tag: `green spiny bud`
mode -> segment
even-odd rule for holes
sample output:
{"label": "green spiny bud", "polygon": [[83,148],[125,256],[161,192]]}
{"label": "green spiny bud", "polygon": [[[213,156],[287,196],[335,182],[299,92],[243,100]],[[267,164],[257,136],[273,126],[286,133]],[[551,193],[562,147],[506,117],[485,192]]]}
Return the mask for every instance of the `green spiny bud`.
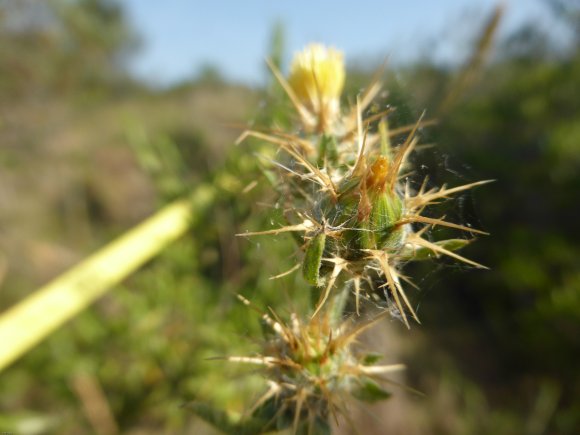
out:
{"label": "green spiny bud", "polygon": [[313,237],[308,244],[303,262],[303,273],[304,277],[309,284],[316,286],[320,286],[322,283],[320,279],[320,269],[322,258],[326,244],[326,236],[324,233],[320,233]]}

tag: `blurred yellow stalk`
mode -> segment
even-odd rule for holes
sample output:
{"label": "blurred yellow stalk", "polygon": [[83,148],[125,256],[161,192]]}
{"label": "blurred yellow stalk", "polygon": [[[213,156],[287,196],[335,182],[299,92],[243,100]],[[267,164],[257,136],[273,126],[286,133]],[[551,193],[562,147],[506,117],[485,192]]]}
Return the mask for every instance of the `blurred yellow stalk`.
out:
{"label": "blurred yellow stalk", "polygon": [[209,206],[213,199],[214,192],[209,186],[200,186],[189,199],[176,201],[88,258],[5,312],[0,318],[0,371],[5,368],[109,290],[162,250],[170,243],[184,234],[201,212]]}

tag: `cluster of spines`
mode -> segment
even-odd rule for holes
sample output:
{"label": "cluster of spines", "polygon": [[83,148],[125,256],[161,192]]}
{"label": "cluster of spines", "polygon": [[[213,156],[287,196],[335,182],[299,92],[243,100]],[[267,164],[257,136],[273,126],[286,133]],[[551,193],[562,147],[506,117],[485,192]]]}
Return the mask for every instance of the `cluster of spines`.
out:
{"label": "cluster of spines", "polygon": [[[282,428],[288,424],[296,434],[300,428],[309,434],[316,426],[325,425],[330,416],[338,423],[338,415],[348,418],[346,398],[352,396],[363,401],[372,402],[386,398],[391,395],[379,385],[385,381],[383,375],[403,370],[403,364],[381,365],[377,363],[381,357],[375,354],[363,354],[354,352],[353,347],[361,334],[380,320],[382,315],[368,321],[355,323],[349,320],[337,322],[328,311],[321,316],[303,321],[297,314],[292,314],[289,322],[285,323],[271,310],[271,314],[260,312],[262,320],[270,330],[270,337],[265,344],[263,354],[252,356],[231,356],[227,359],[232,362],[257,365],[263,368],[268,384],[268,389],[247,412],[248,418],[262,417],[263,429]],[[240,300],[246,305],[253,308],[249,300],[239,295]]]}

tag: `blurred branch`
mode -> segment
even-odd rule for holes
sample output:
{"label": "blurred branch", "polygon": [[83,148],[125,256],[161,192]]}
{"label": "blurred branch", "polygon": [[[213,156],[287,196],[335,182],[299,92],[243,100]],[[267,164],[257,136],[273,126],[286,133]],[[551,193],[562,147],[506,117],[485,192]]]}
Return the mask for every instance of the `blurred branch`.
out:
{"label": "blurred branch", "polygon": [[78,314],[105,293],[186,232],[195,222],[201,212],[209,207],[214,198],[214,190],[208,186],[199,186],[190,199],[180,200],[169,205],[150,218],[94,254],[78,265],[40,289],[6,312],[0,318],[0,371],[5,368],[48,336],[60,326]]}
{"label": "blurred branch", "polygon": [[471,56],[460,71],[458,75],[452,83],[450,90],[438,108],[438,112],[441,116],[446,114],[453,106],[457,104],[466,91],[473,85],[477,78],[478,73],[489,56],[492,46],[493,40],[497,32],[500,21],[505,9],[504,4],[499,4],[495,9],[485,26],[475,46]]}
{"label": "blurred branch", "polygon": [[115,420],[107,398],[97,378],[87,373],[80,372],[74,375],[71,380],[71,386],[81,402],[85,415],[94,431],[98,435],[115,435],[119,433],[118,425]]}

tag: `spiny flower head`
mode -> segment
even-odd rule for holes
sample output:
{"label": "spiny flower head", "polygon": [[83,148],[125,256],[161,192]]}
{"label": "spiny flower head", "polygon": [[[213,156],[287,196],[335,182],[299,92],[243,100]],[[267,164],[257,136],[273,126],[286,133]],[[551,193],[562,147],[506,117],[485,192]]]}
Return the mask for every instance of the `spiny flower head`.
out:
{"label": "spiny flower head", "polygon": [[[278,403],[278,418],[287,420],[290,414],[295,432],[300,422],[309,422],[324,421],[331,415],[335,416],[344,410],[344,401],[348,395],[364,401],[374,401],[384,399],[390,395],[375,380],[382,375],[404,369],[402,364],[386,365],[378,365],[376,355],[358,355],[353,350],[353,345],[361,333],[376,323],[383,316],[355,325],[348,321],[336,324],[326,311],[324,314],[303,322],[298,315],[292,313],[289,325],[284,323],[275,315],[262,314],[262,318],[272,331],[272,337],[265,342],[262,355],[247,357],[240,356],[227,358],[232,362],[256,364],[264,367],[270,388],[256,403],[248,414],[255,415],[274,402]],[[240,296],[240,300],[247,305],[251,305],[248,300]]]}
{"label": "spiny flower head", "polygon": [[[352,280],[356,311],[359,312],[359,294],[378,297],[387,304],[388,309],[409,327],[407,313],[419,320],[404,291],[401,281],[409,281],[400,271],[406,262],[445,255],[479,268],[485,267],[455,253],[470,241],[465,239],[448,239],[433,242],[424,234],[435,226],[447,227],[473,234],[486,234],[481,231],[438,218],[425,215],[425,209],[458,193],[487,182],[478,182],[450,188],[444,186],[427,189],[425,181],[418,190],[412,188],[407,180],[411,167],[409,157],[418,144],[420,129],[432,123],[419,118],[416,123],[391,130],[388,126],[388,117],[393,109],[388,107],[383,112],[366,114],[366,110],[382,88],[377,79],[358,97],[355,105],[343,111],[337,105],[334,121],[329,123],[328,110],[322,110],[312,118],[313,104],[325,101],[321,95],[339,105],[339,94],[344,82],[343,60],[328,60],[337,56],[314,44],[303,51],[295,60],[288,83],[273,66],[273,72],[293,103],[304,127],[296,134],[279,131],[266,132],[246,131],[239,139],[251,136],[273,143],[282,151],[281,156],[274,164],[281,174],[278,187],[288,225],[277,229],[240,235],[276,234],[284,232],[302,232],[304,257],[302,264],[303,275],[310,285],[324,287],[313,315],[318,313],[334,288],[344,286],[347,280]],[[310,102],[306,108],[303,103],[304,98]]]}

